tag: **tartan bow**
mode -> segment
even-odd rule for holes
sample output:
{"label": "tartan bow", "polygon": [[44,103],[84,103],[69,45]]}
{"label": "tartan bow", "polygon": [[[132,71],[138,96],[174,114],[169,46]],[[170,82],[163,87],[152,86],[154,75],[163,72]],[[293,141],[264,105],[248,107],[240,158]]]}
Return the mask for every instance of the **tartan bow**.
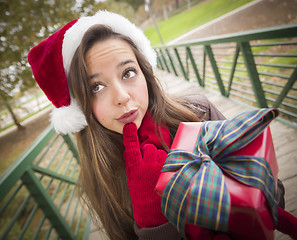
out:
{"label": "tartan bow", "polygon": [[171,171],[177,171],[167,184],[163,192],[161,205],[163,213],[167,218],[171,222],[175,225],[180,233],[185,237],[184,228],[186,222],[209,229],[224,232],[228,231],[228,220],[230,209],[230,196],[226,187],[223,172],[243,183],[249,185],[256,187],[262,190],[269,204],[275,226],[277,225],[278,213],[277,208],[275,184],[270,167],[266,160],[262,158],[250,156],[228,156],[229,154],[238,150],[246,146],[256,138],[279,113],[277,109],[261,109],[246,112],[241,114],[229,121],[210,121],[202,124],[193,153],[184,150],[172,149],[169,152],[163,167],[162,172]]}

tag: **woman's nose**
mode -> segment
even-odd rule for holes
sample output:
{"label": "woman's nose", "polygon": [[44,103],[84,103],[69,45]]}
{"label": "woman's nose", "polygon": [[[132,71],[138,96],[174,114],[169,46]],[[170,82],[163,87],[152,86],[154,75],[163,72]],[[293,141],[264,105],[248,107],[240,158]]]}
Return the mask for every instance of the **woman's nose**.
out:
{"label": "woman's nose", "polygon": [[114,97],[113,95],[114,103],[117,105],[124,105],[130,100],[130,96],[127,89],[120,83],[114,85]]}

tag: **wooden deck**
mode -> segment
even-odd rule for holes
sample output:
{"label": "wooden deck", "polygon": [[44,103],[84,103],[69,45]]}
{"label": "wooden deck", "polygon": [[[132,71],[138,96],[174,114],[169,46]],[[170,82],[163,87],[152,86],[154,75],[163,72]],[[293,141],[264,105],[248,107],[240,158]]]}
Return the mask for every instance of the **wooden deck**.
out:
{"label": "wooden deck", "polygon": [[[279,167],[279,173],[278,178],[283,182],[286,191],[285,198],[286,204],[285,209],[292,214],[297,217],[297,130],[294,129],[283,124],[278,121],[274,120],[270,125]],[[196,83],[191,83],[186,81],[181,77],[177,77],[164,71],[156,70],[157,77],[168,94],[174,94],[175,96],[196,93],[206,96],[224,115],[228,120],[242,112],[250,109],[243,105],[241,105],[231,100],[220,95],[199,87]],[[279,240],[290,239],[289,237],[276,231],[275,234],[275,239]]]}

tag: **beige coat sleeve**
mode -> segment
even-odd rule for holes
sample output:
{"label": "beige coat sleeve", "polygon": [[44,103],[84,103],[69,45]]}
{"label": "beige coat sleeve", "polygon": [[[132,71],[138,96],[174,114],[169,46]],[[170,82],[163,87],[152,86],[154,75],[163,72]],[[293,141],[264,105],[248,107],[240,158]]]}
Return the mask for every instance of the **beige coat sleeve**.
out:
{"label": "beige coat sleeve", "polygon": [[222,113],[204,96],[196,94],[192,94],[194,95],[189,95],[182,97],[181,98],[181,99],[185,104],[187,106],[192,109],[192,110],[201,120],[206,121],[224,120],[226,119]]}

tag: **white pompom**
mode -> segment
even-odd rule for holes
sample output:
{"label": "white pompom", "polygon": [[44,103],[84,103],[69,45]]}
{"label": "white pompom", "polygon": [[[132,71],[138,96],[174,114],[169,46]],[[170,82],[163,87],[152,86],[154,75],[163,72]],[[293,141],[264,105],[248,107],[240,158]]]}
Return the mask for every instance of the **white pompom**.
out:
{"label": "white pompom", "polygon": [[58,108],[54,108],[52,112],[51,113],[51,122],[54,127],[54,128],[58,134],[62,134],[64,135],[70,133],[75,133],[80,131],[86,127],[87,123],[85,117],[78,104],[75,100],[71,99],[71,105]]}

